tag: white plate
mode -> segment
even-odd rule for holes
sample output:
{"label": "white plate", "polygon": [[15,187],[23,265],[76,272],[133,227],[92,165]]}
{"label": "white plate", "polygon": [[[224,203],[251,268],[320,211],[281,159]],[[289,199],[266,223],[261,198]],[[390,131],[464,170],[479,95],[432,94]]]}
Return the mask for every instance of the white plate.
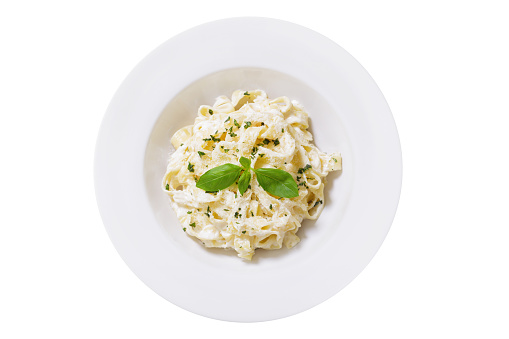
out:
{"label": "white plate", "polygon": [[[277,319],[304,311],[333,296],[357,276],[375,254],[388,232],[396,210],[400,192],[402,171],[400,146],[397,131],[389,108],[375,82],[355,59],[332,41],[309,29],[283,21],[263,18],[234,18],[201,25],[170,39],[145,58],[128,76],[115,94],[104,118],[97,141],[95,159],[95,185],[99,209],[110,238],[123,259],[136,275],[158,294],[186,310],[215,319],[250,322]],[[206,248],[185,234],[160,187],[170,148],[170,137],[180,127],[193,123],[199,104],[212,104],[218,95],[230,95],[236,89],[258,89],[264,89],[270,97],[285,95],[302,103],[310,115],[311,127],[317,146],[324,152],[340,151],[343,156],[343,172],[329,174],[324,212],[316,222],[305,221],[299,233],[301,241],[295,248],[272,251],[257,250],[252,262],[242,260],[232,251]]]}

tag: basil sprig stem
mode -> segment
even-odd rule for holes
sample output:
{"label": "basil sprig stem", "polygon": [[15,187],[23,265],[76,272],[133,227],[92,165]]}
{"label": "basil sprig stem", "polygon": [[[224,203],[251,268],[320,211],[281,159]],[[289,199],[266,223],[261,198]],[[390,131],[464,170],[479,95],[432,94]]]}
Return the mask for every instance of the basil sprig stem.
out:
{"label": "basil sprig stem", "polygon": [[251,160],[242,156],[239,160],[242,167],[232,164],[227,164],[216,167],[204,173],[195,186],[208,192],[215,192],[227,188],[238,180],[239,192],[243,195],[248,188],[251,180],[251,171],[254,171],[258,182],[263,189],[272,195],[285,198],[290,198],[297,197],[299,193],[297,184],[291,175],[287,172],[279,169],[265,168],[253,169],[251,166]]}

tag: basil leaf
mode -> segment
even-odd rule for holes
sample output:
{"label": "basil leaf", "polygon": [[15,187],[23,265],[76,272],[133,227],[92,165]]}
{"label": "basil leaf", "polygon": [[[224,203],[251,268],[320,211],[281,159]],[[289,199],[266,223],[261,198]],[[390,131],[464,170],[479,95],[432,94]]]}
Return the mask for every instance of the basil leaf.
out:
{"label": "basil leaf", "polygon": [[290,198],[297,197],[299,194],[297,185],[294,179],[289,173],[279,169],[264,168],[260,168],[255,170],[258,182],[263,189],[268,192],[274,195],[279,197]]}
{"label": "basil leaf", "polygon": [[233,184],[238,178],[242,169],[241,167],[236,165],[230,164],[226,164],[214,168],[206,172],[201,176],[196,185],[197,187],[206,191],[218,191],[226,188]]}
{"label": "basil leaf", "polygon": [[239,192],[240,192],[242,196],[246,191],[247,190],[250,183],[251,177],[251,173],[249,169],[248,169],[244,171],[244,172],[240,177],[238,184]]}
{"label": "basil leaf", "polygon": [[239,161],[242,166],[243,166],[245,170],[246,168],[246,172],[250,167],[251,163],[251,159],[245,158],[246,157],[241,157]]}

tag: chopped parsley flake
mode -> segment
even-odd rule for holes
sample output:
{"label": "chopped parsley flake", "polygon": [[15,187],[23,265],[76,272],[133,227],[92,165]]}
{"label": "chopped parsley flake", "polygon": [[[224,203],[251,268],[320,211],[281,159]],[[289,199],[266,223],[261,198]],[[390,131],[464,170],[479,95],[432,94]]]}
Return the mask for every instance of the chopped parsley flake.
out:
{"label": "chopped parsley flake", "polygon": [[243,94],[246,96],[250,95],[249,94],[247,91]]}
{"label": "chopped parsley flake", "polygon": [[301,174],[308,170],[312,168],[313,167],[309,164],[308,164],[303,168],[299,168],[298,173]]}
{"label": "chopped parsley flake", "polygon": [[303,186],[307,188],[309,188],[305,182],[302,182],[297,185],[299,186]]}
{"label": "chopped parsley flake", "polygon": [[282,130],[282,133],[284,133],[284,127]]}
{"label": "chopped parsley flake", "polygon": [[224,152],[226,153],[231,149],[224,149]]}
{"label": "chopped parsley flake", "polygon": [[259,154],[260,157],[262,157],[266,154]]}
{"label": "chopped parsley flake", "polygon": [[224,209],[224,211],[230,211],[228,209]]}
{"label": "chopped parsley flake", "polygon": [[244,234],[247,232],[245,230],[241,232]]}
{"label": "chopped parsley flake", "polygon": [[169,184],[166,184],[166,187],[165,187],[168,192],[169,189]]}
{"label": "chopped parsley flake", "polygon": [[277,137],[274,141],[273,141],[275,146],[279,145],[280,143]]}
{"label": "chopped parsley flake", "polygon": [[201,151],[196,152],[199,154],[200,158],[204,155],[205,155],[205,153]]}
{"label": "chopped parsley flake", "polygon": [[188,164],[188,168],[189,172],[194,172],[194,165],[189,162]]}
{"label": "chopped parsley flake", "polygon": [[270,209],[271,211],[272,209],[272,205],[271,203],[269,207]]}
{"label": "chopped parsley flake", "polygon": [[245,129],[249,128],[252,124],[250,121],[246,121],[244,127]]}
{"label": "chopped parsley flake", "polygon": [[254,217],[254,215],[252,211],[250,213],[252,214],[250,215]]}
{"label": "chopped parsley flake", "polygon": [[268,139],[264,139],[263,142],[263,144],[268,145],[270,142],[270,140]]}
{"label": "chopped parsley flake", "polygon": [[191,211],[187,211],[187,214],[191,214],[193,212]]}
{"label": "chopped parsley flake", "polygon": [[230,120],[230,116],[228,116],[228,118],[224,121],[225,123],[229,121]]}
{"label": "chopped parsley flake", "polygon": [[186,232],[186,228],[184,226],[183,231]]}
{"label": "chopped parsley flake", "polygon": [[180,146],[183,146],[185,144],[181,143]]}
{"label": "chopped parsley flake", "polygon": [[196,226],[195,222],[191,223],[190,222],[189,226],[194,227]]}
{"label": "chopped parsley flake", "polygon": [[212,109],[208,109],[210,110],[208,111],[210,115],[213,115],[213,113]]}
{"label": "chopped parsley flake", "polygon": [[337,159],[335,158],[332,159],[337,163]]}
{"label": "chopped parsley flake", "polygon": [[237,119],[234,119],[234,125],[238,128],[240,128],[240,124],[235,120]]}
{"label": "chopped parsley flake", "polygon": [[257,153],[258,149],[258,147],[253,147],[251,154],[253,156]]}

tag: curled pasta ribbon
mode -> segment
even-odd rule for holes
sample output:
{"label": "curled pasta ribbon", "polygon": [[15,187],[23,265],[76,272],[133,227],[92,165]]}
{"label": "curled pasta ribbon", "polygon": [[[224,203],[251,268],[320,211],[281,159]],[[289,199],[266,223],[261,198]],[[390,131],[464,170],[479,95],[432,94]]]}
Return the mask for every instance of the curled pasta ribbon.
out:
{"label": "curled pasta ribbon", "polygon": [[193,124],[185,127],[178,130],[172,137],[170,141],[172,145],[176,148],[180,147],[180,145],[184,143],[191,137],[193,128]]}
{"label": "curled pasta ribbon", "polygon": [[292,104],[289,99],[288,97],[279,97],[268,102],[270,103],[271,107],[277,107],[281,113],[285,113],[289,111],[289,110],[292,106]]}

